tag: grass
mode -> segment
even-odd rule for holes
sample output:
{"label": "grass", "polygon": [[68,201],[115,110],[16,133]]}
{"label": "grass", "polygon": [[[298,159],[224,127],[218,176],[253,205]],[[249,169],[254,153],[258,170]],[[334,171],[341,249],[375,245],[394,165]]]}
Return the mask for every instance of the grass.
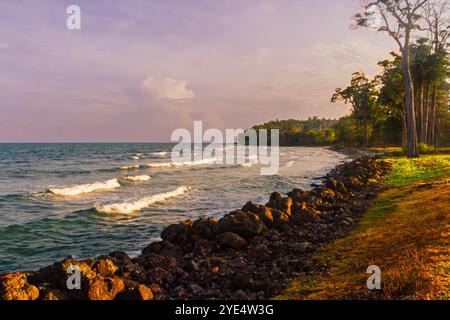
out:
{"label": "grass", "polygon": [[[317,270],[303,273],[288,286],[276,299],[450,299],[450,213],[447,206],[450,202],[449,156],[426,156],[417,159],[389,158],[393,165],[393,170],[385,181],[393,187],[381,194],[376,203],[365,215],[351,234],[328,245],[313,257]],[[366,271],[369,265],[378,265],[381,269],[382,290],[368,290],[366,284],[369,275]]]}
{"label": "grass", "polygon": [[391,175],[386,180],[391,186],[400,186],[419,181],[428,181],[444,177],[450,177],[450,155],[433,155],[431,156],[423,156],[418,158],[408,159],[403,157],[389,158],[385,160],[393,164]]}

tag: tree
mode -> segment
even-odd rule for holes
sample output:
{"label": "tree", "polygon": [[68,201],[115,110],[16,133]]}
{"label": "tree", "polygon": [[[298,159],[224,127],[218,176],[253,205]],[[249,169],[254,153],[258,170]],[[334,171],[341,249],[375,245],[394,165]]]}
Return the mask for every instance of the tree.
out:
{"label": "tree", "polygon": [[376,99],[375,83],[367,78],[363,72],[357,72],[352,75],[351,83],[346,89],[337,88],[331,100],[331,102],[343,101],[345,104],[349,104],[355,114],[356,118],[357,130],[359,131],[360,124],[362,123],[362,147],[367,149],[368,143],[368,129],[369,115]]}
{"label": "tree", "polygon": [[436,127],[438,122],[439,110],[438,101],[439,103],[439,88],[444,89],[444,95],[447,95],[448,86],[446,81],[449,65],[447,51],[447,41],[450,35],[450,26],[448,14],[448,3],[445,1],[440,3],[428,4],[425,8],[425,17],[426,25],[425,30],[429,33],[430,41],[430,47],[433,51],[429,58],[428,70],[429,76],[427,86],[428,90],[427,103],[429,106],[427,110],[427,123],[426,142],[430,145],[436,145]]}
{"label": "tree", "polygon": [[[379,0],[368,4],[364,13],[355,15],[356,21],[359,26],[370,27],[369,22],[373,20],[373,14],[380,14],[382,23],[378,31],[387,33],[397,44],[402,55],[402,71],[404,80],[408,138],[407,139],[407,153],[408,157],[418,157],[417,137],[413,80],[411,72],[410,55],[410,47],[413,30],[420,29],[418,22],[423,16],[425,6],[430,0]],[[369,10],[375,7],[379,10]]]}

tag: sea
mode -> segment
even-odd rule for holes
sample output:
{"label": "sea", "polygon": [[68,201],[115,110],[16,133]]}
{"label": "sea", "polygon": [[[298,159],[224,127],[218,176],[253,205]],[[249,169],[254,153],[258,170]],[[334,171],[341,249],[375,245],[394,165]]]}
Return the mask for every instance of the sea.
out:
{"label": "sea", "polygon": [[[174,165],[171,159],[172,143],[48,143],[20,144],[6,143],[0,145],[0,274],[16,271],[32,271],[51,264],[70,255],[77,259],[91,258],[114,251],[122,251],[132,256],[138,255],[150,242],[160,240],[159,233],[170,224],[201,217],[220,217],[229,212],[240,208],[248,201],[265,204],[273,190],[283,194],[295,188],[310,189],[312,184],[319,183],[324,175],[335,166],[348,160],[348,156],[326,148],[294,147],[281,147],[278,175],[261,175],[260,164],[248,155],[245,164],[217,164],[206,159]],[[222,152],[230,152],[235,146],[225,145]]]}

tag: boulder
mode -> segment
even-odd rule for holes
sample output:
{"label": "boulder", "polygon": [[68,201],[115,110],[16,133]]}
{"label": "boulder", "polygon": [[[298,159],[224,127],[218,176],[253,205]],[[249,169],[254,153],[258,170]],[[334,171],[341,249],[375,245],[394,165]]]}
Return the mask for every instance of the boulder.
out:
{"label": "boulder", "polygon": [[93,267],[98,273],[99,274],[104,277],[111,277],[115,274],[118,269],[118,267],[114,264],[112,260],[110,259],[104,258],[106,259],[99,259],[94,260]]}
{"label": "boulder", "polygon": [[176,246],[169,241],[163,240],[165,241],[154,242],[149,245],[145,248],[143,249],[142,254],[143,255],[149,255],[147,254],[155,253],[163,256],[176,257],[180,257],[183,255],[183,251],[177,246]]}
{"label": "boulder", "polygon": [[207,239],[209,240],[213,238],[216,232],[217,224],[217,220],[213,218],[200,218],[193,223],[193,232],[201,238]]}
{"label": "boulder", "polygon": [[265,227],[265,226],[259,217],[253,213],[241,211],[236,211],[226,215],[218,221],[218,229],[220,233],[230,232],[235,233],[246,239],[250,239],[255,236],[262,233]]}
{"label": "boulder", "polygon": [[164,229],[161,233],[161,238],[174,244],[182,243],[188,240],[192,235],[192,225],[193,227],[192,221],[188,220],[186,221],[181,223],[175,224],[170,225]]}
{"label": "boulder", "polygon": [[238,235],[234,233],[228,232],[227,232],[220,234],[217,238],[217,242],[223,247],[228,248],[239,249],[248,245],[247,241],[245,239]]}
{"label": "boulder", "polygon": [[150,288],[145,285],[141,284],[137,284],[135,285],[127,288],[123,291],[118,294],[117,297],[118,300],[153,300],[154,296]]}
{"label": "boulder", "polygon": [[97,277],[93,279],[88,288],[87,295],[89,300],[113,300],[119,292],[123,291],[125,287],[124,282],[122,279],[116,276],[109,278],[105,278],[101,276],[97,276]]}
{"label": "boulder", "polygon": [[36,300],[39,296],[39,289],[35,286],[28,283],[26,274],[19,272],[8,274],[0,276],[0,300]]}
{"label": "boulder", "polygon": [[271,194],[269,202],[265,205],[268,206],[268,207],[282,211],[290,215],[291,213],[291,207],[293,202],[291,197],[283,197],[277,192],[275,192]]}
{"label": "boulder", "polygon": [[248,202],[242,209],[242,211],[249,212],[256,214],[262,221],[263,223],[267,225],[271,225],[273,222],[273,216],[271,211],[270,208],[266,207],[267,206],[256,204],[251,203],[253,202]]}

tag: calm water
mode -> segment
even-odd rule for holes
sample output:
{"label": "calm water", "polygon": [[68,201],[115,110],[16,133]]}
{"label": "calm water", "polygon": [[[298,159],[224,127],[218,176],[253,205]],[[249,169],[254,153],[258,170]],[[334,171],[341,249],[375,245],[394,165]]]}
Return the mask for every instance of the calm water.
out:
{"label": "calm water", "polygon": [[277,176],[261,176],[259,165],[245,166],[225,166],[203,163],[189,166],[169,167],[171,144],[0,144],[0,274],[16,270],[32,270],[49,264],[70,254],[78,258],[87,258],[117,250],[135,255],[150,242],[157,239],[162,228],[171,223],[204,216],[219,216],[241,207],[249,200],[264,204],[272,191],[289,192],[293,187],[308,188],[312,182],[336,165],[346,160],[346,156],[323,148],[281,148],[280,170]]}

